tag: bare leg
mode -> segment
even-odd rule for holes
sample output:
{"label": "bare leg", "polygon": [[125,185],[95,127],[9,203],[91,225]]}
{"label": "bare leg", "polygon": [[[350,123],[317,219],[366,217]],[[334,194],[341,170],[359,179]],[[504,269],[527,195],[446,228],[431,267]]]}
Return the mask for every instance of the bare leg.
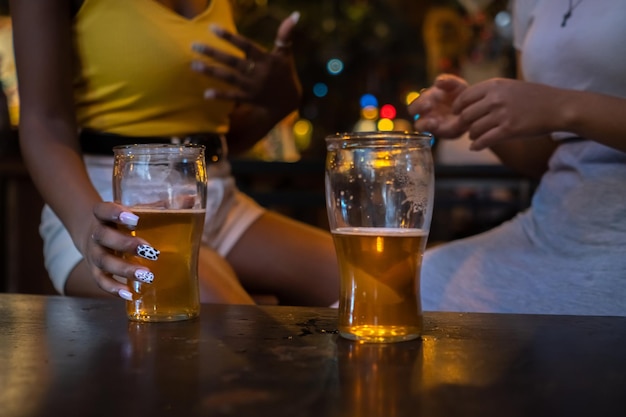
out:
{"label": "bare leg", "polygon": [[201,298],[202,302],[211,303],[242,304],[254,304],[253,300],[243,288],[238,280],[234,271],[225,259],[209,248],[201,245],[198,269]]}
{"label": "bare leg", "polygon": [[97,285],[96,281],[92,278],[86,263],[84,260],[78,263],[77,266],[73,269],[68,278],[65,285],[65,294],[69,296],[92,297],[113,297],[113,295],[103,290]]}
{"label": "bare leg", "polygon": [[327,232],[276,213],[266,212],[244,233],[227,257],[244,287],[249,293],[276,294],[281,304],[329,306],[339,298],[339,283],[337,262],[331,235]]}

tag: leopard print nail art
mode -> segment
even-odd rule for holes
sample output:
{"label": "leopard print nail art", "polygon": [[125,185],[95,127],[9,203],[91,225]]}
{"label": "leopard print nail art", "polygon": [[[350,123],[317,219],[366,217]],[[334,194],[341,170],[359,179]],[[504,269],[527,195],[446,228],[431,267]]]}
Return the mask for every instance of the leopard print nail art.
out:
{"label": "leopard print nail art", "polygon": [[146,244],[142,244],[144,245],[139,245],[137,248],[137,255],[146,259],[155,261],[157,260],[160,253],[160,251],[155,249],[150,246]]}
{"label": "leopard print nail art", "polygon": [[145,270],[141,269],[137,269],[134,274],[137,279],[138,280],[144,283],[152,283],[154,279],[154,275],[152,272]]}

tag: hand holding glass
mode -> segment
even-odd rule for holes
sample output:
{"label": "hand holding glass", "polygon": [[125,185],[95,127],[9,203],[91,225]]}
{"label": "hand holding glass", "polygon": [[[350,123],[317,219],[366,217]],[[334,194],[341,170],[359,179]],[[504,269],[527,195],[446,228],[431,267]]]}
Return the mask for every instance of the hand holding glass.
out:
{"label": "hand holding glass", "polygon": [[426,244],[431,220],[434,190],[434,176],[430,142],[432,137],[426,134],[393,132],[339,134],[327,137],[326,184],[326,201],[330,226],[340,267],[341,287],[339,305],[339,334],[345,338],[368,342],[390,342],[414,339],[420,336],[422,329],[422,316],[420,294],[420,274],[422,257]]}
{"label": "hand holding glass", "polygon": [[199,315],[200,305],[197,271],[199,250],[206,211],[206,192],[207,182],[204,147],[196,145],[177,145],[156,144],[152,145],[127,145],[113,148],[115,157],[113,179],[114,201],[125,206],[140,217],[138,224],[132,231],[123,226],[118,229],[143,239],[160,252],[156,260],[151,260],[131,254],[124,254],[124,259],[147,268],[155,275],[153,283],[128,281],[134,299],[127,302],[127,312],[129,319],[137,321],[173,321],[189,319]]}

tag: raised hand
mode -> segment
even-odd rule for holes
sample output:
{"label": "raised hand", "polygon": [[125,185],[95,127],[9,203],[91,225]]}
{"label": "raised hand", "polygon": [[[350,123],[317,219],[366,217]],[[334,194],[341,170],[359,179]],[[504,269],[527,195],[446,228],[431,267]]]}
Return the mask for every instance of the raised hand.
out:
{"label": "raised hand", "polygon": [[470,149],[479,150],[492,146],[504,140],[533,137],[542,134],[546,134],[559,129],[560,110],[563,106],[559,105],[559,101],[562,96],[562,91],[553,87],[511,79],[494,78],[469,87],[456,99],[452,107],[452,113],[459,115],[462,124],[468,127],[469,138],[473,141]]}
{"label": "raised hand", "polygon": [[274,50],[268,51],[252,41],[242,36],[214,26],[210,29],[218,36],[234,45],[244,53],[243,58],[223,52],[206,44],[194,43],[193,50],[216,61],[221,65],[210,65],[204,60],[193,60],[192,69],[223,81],[235,88],[223,89],[208,89],[203,93],[207,99],[223,99],[246,103],[265,108],[279,109],[285,114],[297,107],[301,96],[301,86],[295,68],[292,50],[292,38],[293,30],[299,18],[297,11],[291,15],[282,22],[277,32]]}
{"label": "raised hand", "polygon": [[458,96],[469,87],[467,82],[461,78],[448,74],[444,74],[437,77],[434,83],[430,88],[423,90],[419,97],[409,104],[408,109],[409,113],[416,119],[414,123],[415,130],[432,133],[435,137],[444,139],[449,138],[456,138],[462,135],[466,131],[467,127],[458,115],[454,112],[453,105]]}

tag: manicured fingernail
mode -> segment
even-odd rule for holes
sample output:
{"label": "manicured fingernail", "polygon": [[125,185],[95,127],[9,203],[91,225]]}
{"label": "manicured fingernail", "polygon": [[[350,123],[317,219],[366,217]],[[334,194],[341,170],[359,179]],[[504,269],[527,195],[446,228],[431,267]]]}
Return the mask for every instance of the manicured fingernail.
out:
{"label": "manicured fingernail", "polygon": [[214,99],[216,96],[216,91],[213,89],[208,89],[204,91],[204,98],[207,99]]}
{"label": "manicured fingernail", "polygon": [[417,121],[420,117],[420,114],[415,114],[413,118],[415,120],[413,121]]}
{"label": "manicured fingernail", "polygon": [[191,46],[191,49],[196,52],[202,53],[204,51],[204,47],[201,43],[197,42],[193,42]]}
{"label": "manicured fingernail", "polygon": [[224,33],[224,29],[223,29],[219,26],[215,24],[211,24],[210,23],[209,28],[214,34],[219,35],[223,35]]}
{"label": "manicured fingernail", "polygon": [[290,16],[289,18],[295,23],[293,24],[297,24],[300,18],[300,12],[296,11],[294,11]]}
{"label": "manicured fingernail", "polygon": [[200,72],[204,69],[204,65],[202,62],[193,60],[195,61],[192,61],[191,66],[192,70]]}
{"label": "manicured fingernail", "polygon": [[151,272],[147,270],[143,269],[137,269],[134,274],[137,279],[138,280],[145,283],[152,283],[154,279],[154,274]]}
{"label": "manicured fingernail", "polygon": [[138,256],[142,257],[146,259],[155,261],[157,260],[160,253],[161,252],[146,244],[143,244],[138,246],[136,251]]}
{"label": "manicured fingernail", "polygon": [[128,301],[132,301],[132,293],[126,290],[122,289],[118,291],[118,295],[123,299]]}
{"label": "manicured fingernail", "polygon": [[124,224],[130,226],[137,226],[139,217],[136,215],[132,213],[128,212],[121,212],[119,216],[119,220]]}

